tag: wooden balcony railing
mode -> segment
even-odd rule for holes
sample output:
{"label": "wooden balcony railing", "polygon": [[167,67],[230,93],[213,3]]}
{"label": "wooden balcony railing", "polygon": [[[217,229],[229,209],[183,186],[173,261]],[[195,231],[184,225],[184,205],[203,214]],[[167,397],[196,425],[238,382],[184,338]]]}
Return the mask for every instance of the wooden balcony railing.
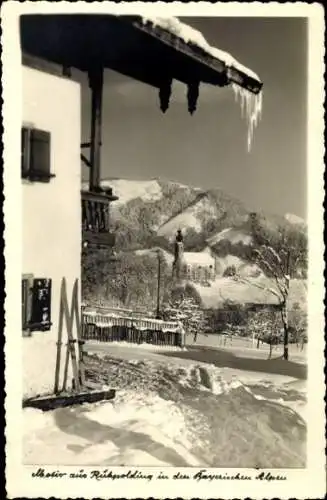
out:
{"label": "wooden balcony railing", "polygon": [[82,191],[81,195],[82,207],[82,239],[84,245],[95,245],[100,246],[113,247],[115,243],[115,235],[111,233],[109,224],[110,220],[110,202],[115,200],[118,198],[112,195],[112,189],[105,192],[98,190],[100,192]]}

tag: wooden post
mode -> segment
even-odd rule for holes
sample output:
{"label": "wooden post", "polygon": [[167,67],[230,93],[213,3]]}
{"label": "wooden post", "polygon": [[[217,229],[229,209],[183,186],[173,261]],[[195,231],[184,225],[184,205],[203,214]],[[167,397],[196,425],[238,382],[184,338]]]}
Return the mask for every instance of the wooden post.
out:
{"label": "wooden post", "polygon": [[100,186],[101,151],[102,118],[102,104],[103,82],[103,68],[99,67],[90,70],[88,74],[89,76],[89,84],[92,96],[91,99],[91,129],[90,152],[90,159],[91,167],[90,172],[89,187],[90,191],[97,190]]}
{"label": "wooden post", "polygon": [[77,338],[79,358],[79,382],[82,387],[85,385],[85,369],[84,350],[84,346],[83,348],[85,342],[82,338],[82,327],[81,318],[83,322],[82,311],[84,310],[79,308],[78,299],[78,279],[75,283],[76,287],[75,296],[76,294],[75,303],[75,310],[76,324]]}
{"label": "wooden post", "polygon": [[161,272],[161,260],[160,251],[158,250],[157,254],[158,262],[158,266],[157,285],[157,298],[156,317],[158,319],[160,319],[160,290]]}

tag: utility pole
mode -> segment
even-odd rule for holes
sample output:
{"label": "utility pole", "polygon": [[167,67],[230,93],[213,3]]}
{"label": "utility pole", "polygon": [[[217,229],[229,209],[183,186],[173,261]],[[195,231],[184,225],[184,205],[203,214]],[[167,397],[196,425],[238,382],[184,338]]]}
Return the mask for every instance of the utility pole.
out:
{"label": "utility pole", "polygon": [[160,289],[161,271],[161,261],[160,250],[157,250],[158,263],[157,282],[157,299],[156,318],[159,319],[160,319]]}

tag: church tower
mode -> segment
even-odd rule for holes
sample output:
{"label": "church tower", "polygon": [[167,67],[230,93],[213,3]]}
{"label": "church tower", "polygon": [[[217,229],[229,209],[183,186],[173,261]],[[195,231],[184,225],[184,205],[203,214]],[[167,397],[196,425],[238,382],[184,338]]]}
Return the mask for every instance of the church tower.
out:
{"label": "church tower", "polygon": [[182,231],[179,229],[177,232],[175,240],[174,252],[173,273],[173,278],[174,278],[178,281],[182,279],[183,277],[183,261],[184,247]]}

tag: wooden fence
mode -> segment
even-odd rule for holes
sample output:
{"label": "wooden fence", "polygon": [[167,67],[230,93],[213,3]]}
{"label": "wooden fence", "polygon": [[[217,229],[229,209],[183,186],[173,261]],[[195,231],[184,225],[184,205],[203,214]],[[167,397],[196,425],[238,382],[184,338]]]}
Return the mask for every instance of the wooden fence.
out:
{"label": "wooden fence", "polygon": [[160,346],[176,346],[183,347],[185,344],[185,335],[182,324],[179,322],[165,321],[152,318],[142,318],[138,316],[128,316],[117,313],[111,311],[106,313],[98,310],[92,311],[84,309],[82,312],[82,338],[86,341],[115,342],[125,342],[139,344],[145,343]]}
{"label": "wooden fence", "polygon": [[156,317],[152,311],[146,311],[146,309],[141,310],[124,308],[119,306],[110,305],[99,303],[84,305],[82,306],[82,310],[86,313],[92,313],[96,312],[103,315],[106,315],[110,313],[115,316],[119,316],[133,318],[137,317],[138,318],[142,318],[146,317],[148,319]]}

